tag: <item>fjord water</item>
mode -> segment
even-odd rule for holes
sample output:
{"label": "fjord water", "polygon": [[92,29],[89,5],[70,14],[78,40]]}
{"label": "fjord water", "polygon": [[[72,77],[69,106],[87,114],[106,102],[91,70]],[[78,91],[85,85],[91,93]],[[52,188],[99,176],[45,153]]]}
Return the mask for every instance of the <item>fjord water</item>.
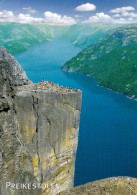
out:
{"label": "fjord water", "polygon": [[15,56],[29,77],[34,82],[38,82],[42,79],[49,80],[65,87],[68,86],[74,88],[80,88],[83,94],[82,101],[82,107],[79,137],[79,142],[76,161],[75,172],[75,186],[79,185],[99,179],[116,176],[128,176],[137,177],[137,170],[136,166],[137,162],[137,125],[136,121],[137,117],[137,101],[129,99],[125,96],[114,92],[103,87],[98,86],[94,79],[83,75],[72,73],[62,72],[61,69],[64,63],[76,55],[80,50],[67,41],[61,39],[50,42],[46,42],[30,48],[26,52],[16,55]]}

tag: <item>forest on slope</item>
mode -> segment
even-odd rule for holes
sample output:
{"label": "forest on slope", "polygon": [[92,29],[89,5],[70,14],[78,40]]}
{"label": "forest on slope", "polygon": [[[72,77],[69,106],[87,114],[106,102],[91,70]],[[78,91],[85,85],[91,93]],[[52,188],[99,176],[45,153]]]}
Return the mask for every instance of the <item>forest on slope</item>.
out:
{"label": "forest on slope", "polygon": [[106,34],[107,35],[98,42],[89,46],[83,50],[75,57],[65,64],[62,69],[65,71],[82,73],[87,75],[92,76],[97,80],[99,84],[114,90],[118,92],[123,93],[128,96],[137,99],[137,24],[132,24],[134,25],[129,25],[115,29]]}

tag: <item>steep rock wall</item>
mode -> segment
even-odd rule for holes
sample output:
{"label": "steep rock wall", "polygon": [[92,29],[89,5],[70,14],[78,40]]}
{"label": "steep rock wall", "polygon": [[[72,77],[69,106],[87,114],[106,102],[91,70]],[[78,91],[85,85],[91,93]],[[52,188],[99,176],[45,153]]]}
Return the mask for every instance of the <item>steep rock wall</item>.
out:
{"label": "steep rock wall", "polygon": [[[14,58],[3,48],[0,48],[0,194],[4,195],[37,194],[56,194],[61,191],[73,187],[74,173],[75,161],[78,139],[79,122],[80,118],[81,102],[81,93],[79,90],[65,89],[56,85],[47,82],[38,84],[34,84],[30,82],[21,68]],[[30,189],[26,189],[21,186],[11,186],[11,183],[16,184],[43,184],[43,188],[37,187],[35,190],[31,185]],[[6,187],[7,181],[9,186]]]}

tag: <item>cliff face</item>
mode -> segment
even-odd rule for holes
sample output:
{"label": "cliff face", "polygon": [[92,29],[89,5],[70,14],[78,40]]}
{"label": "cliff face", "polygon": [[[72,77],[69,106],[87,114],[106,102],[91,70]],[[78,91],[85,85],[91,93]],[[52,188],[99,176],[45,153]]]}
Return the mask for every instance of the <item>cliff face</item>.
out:
{"label": "cliff face", "polygon": [[[37,84],[34,84],[29,81],[21,67],[16,61],[4,48],[0,48],[0,194],[4,195],[37,194],[56,194],[61,191],[73,187],[74,173],[74,169],[77,146],[81,104],[81,92],[78,90],[67,89],[57,86],[50,82],[45,82]],[[20,185],[26,183],[31,185],[24,187]],[[33,184],[42,185],[34,188]],[[18,184],[15,186],[11,186],[11,184]]]}

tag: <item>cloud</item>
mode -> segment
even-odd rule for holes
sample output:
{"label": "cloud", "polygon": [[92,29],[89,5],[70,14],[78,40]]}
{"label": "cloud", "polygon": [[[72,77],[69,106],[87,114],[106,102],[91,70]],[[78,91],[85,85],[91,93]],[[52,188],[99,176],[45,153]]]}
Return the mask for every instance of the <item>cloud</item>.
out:
{"label": "cloud", "polygon": [[88,20],[82,22],[85,22],[83,23],[92,22],[96,22],[113,23],[137,23],[137,13],[132,12],[135,11],[135,8],[130,6],[126,6],[128,7],[123,7],[110,10],[111,15],[109,14],[105,14],[104,12],[98,13],[96,13],[96,15],[89,17]]}
{"label": "cloud", "polygon": [[127,17],[133,17],[133,18],[137,17],[137,14],[132,12],[124,12],[123,11],[122,16]]}
{"label": "cloud", "polygon": [[14,15],[15,14],[11,11],[4,10],[0,12],[0,21],[3,22],[9,21],[7,22],[13,22],[14,20],[13,21]]}
{"label": "cloud", "polygon": [[121,15],[120,14],[117,14],[113,15],[113,17],[121,17]]}
{"label": "cloud", "polygon": [[16,19],[15,21],[21,23],[43,23],[43,18],[32,17],[30,14],[24,14],[20,13]]}
{"label": "cloud", "polygon": [[135,11],[135,8],[133,7],[127,6],[129,7],[123,7],[110,10],[110,14],[111,13],[115,14],[111,17],[118,18],[116,21],[118,22],[129,23],[136,23],[137,21],[137,14],[133,12],[130,11]]}
{"label": "cloud", "polygon": [[16,15],[11,11],[4,10],[0,12],[0,22],[12,22],[27,23],[39,23],[43,22],[43,19],[41,18],[32,17],[30,14],[24,14],[20,13],[19,15]]}
{"label": "cloud", "polygon": [[93,11],[97,8],[96,7],[94,4],[86,3],[87,4],[83,4],[75,8],[76,11]]}
{"label": "cloud", "polygon": [[76,23],[75,19],[74,19],[71,17],[65,16],[67,15],[61,16],[60,14],[49,12],[50,11],[45,12],[43,18],[35,17],[33,17],[33,16],[29,14],[25,14],[21,13],[17,15],[16,15],[11,11],[4,10],[0,12],[0,22],[10,22],[27,23],[45,23],[51,25],[72,25]]}
{"label": "cloud", "polygon": [[67,15],[61,16],[60,14],[49,12],[51,11],[48,11],[44,13],[45,19],[44,17],[44,22],[48,24],[55,25],[72,25],[76,23],[75,19],[74,19],[71,17],[65,16]]}
{"label": "cloud", "polygon": [[[6,10],[2,10],[4,11],[0,11],[0,22],[9,22],[28,23],[43,23],[51,25],[58,25],[63,26],[77,24],[75,23],[79,22],[79,18],[83,16],[79,15],[75,15],[74,18],[68,16],[50,12],[51,11],[46,11],[43,16],[44,17],[35,17],[32,15],[28,13],[26,14],[22,13],[18,14],[19,15],[14,14],[14,12]],[[86,20],[82,22],[84,23],[100,22],[109,23],[137,23],[137,13],[135,13],[131,12],[131,8],[130,11],[122,11],[122,12],[109,15],[104,13],[105,12],[97,13],[93,16],[90,17]],[[129,7],[128,8],[129,10]]]}
{"label": "cloud", "polygon": [[112,18],[108,15],[103,13],[103,12],[99,13],[98,13],[94,16],[88,17],[90,18],[86,21],[84,21],[84,23],[87,22],[112,22]]}
{"label": "cloud", "polygon": [[122,23],[126,24],[129,23],[127,24],[132,23],[137,23],[137,19],[131,18],[133,17],[128,17],[130,18],[119,18],[115,20],[112,21],[115,23]]}
{"label": "cloud", "polygon": [[34,14],[38,12],[30,7],[26,7],[28,8],[23,8],[24,11],[27,11],[27,13]]}
{"label": "cloud", "polygon": [[133,13],[129,13],[127,12],[128,14],[124,15],[129,17],[124,18],[126,17],[123,17],[119,14],[118,14],[111,16],[106,14],[102,12],[100,13],[98,13],[94,16],[89,17],[89,19],[85,21],[82,22],[84,23],[88,23],[97,22],[112,23],[137,23],[137,14]]}
{"label": "cloud", "polygon": [[136,9],[134,7],[128,6],[127,7],[123,7],[110,10],[111,13],[122,13],[128,11],[134,11]]}

